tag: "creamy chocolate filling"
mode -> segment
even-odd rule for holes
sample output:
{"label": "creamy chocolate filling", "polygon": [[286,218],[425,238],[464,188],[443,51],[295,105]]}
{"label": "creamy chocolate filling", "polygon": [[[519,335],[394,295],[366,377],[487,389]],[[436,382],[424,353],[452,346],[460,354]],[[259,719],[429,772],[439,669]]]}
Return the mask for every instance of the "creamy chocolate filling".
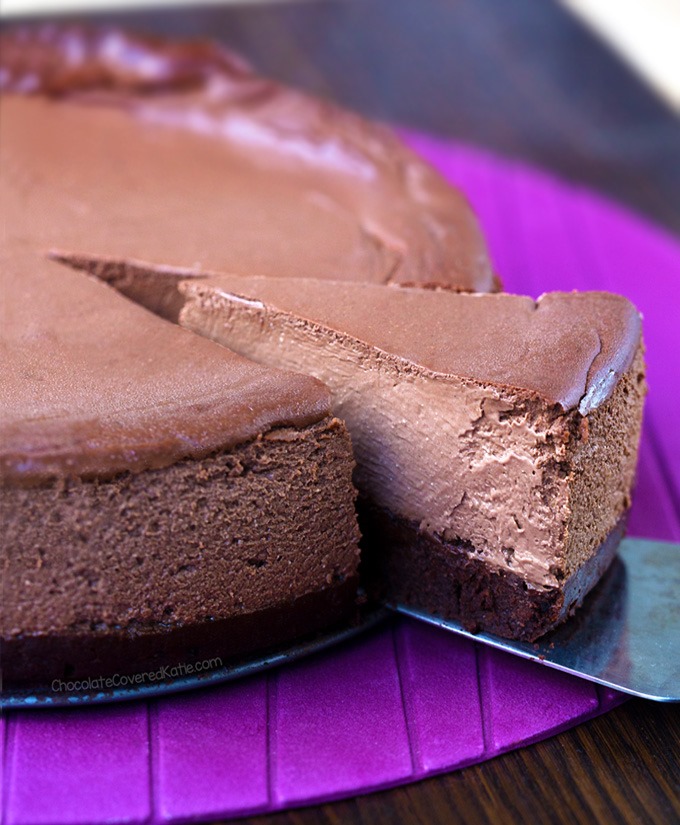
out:
{"label": "creamy chocolate filling", "polygon": [[[348,423],[357,459],[356,485],[377,506],[448,542],[466,542],[478,556],[542,586],[555,586],[607,537],[627,507],[634,471],[643,393],[639,315],[626,299],[606,293],[549,293],[536,302],[519,296],[469,296],[400,288],[214,275],[181,283],[186,300],[179,323],[260,363],[314,375],[332,390],[334,411]],[[585,498],[595,515],[584,522]]]}

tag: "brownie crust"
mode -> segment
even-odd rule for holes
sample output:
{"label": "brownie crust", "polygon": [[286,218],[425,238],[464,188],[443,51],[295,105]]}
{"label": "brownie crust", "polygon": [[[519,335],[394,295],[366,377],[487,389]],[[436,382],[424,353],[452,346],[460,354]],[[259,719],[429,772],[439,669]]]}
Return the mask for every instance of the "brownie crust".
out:
{"label": "brownie crust", "polygon": [[211,670],[237,663],[256,652],[263,656],[294,640],[296,644],[312,639],[321,633],[346,627],[360,617],[357,595],[358,576],[352,577],[316,592],[307,593],[288,602],[246,614],[234,615],[226,618],[182,624],[163,622],[147,626],[71,632],[55,637],[43,634],[14,636],[3,643],[3,688],[54,689],[55,682],[75,682],[87,679],[141,676],[167,669],[200,665],[202,675],[209,675]]}
{"label": "brownie crust", "polygon": [[610,566],[625,532],[625,515],[617,524],[593,555],[557,587],[536,587],[506,568],[493,567],[475,555],[474,547],[464,542],[448,542],[437,536],[420,530],[417,523],[399,517],[361,500],[359,508],[362,533],[362,577],[371,595],[390,604],[403,604],[446,619],[461,621],[471,632],[483,631],[507,638],[532,642],[547,633],[573,614]]}

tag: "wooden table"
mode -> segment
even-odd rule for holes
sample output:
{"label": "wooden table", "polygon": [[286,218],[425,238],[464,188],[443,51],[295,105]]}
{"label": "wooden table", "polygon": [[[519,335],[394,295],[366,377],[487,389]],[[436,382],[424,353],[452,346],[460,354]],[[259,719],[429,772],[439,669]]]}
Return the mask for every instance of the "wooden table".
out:
{"label": "wooden table", "polygon": [[[336,99],[371,116],[470,142],[550,168],[570,179],[582,181],[629,204],[680,234],[680,122],[581,25],[549,0],[330,0],[324,2],[233,8],[137,13],[105,18],[152,31],[177,35],[214,36],[248,56],[264,73]],[[246,822],[307,823],[441,822],[460,823],[680,822],[680,708],[633,700],[608,715],[553,738],[468,769],[391,791]]]}

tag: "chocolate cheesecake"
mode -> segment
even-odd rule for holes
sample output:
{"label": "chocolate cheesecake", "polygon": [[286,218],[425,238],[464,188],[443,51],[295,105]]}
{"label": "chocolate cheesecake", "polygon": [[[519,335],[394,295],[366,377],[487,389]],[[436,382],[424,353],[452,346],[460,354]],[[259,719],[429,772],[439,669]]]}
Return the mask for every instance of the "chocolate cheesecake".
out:
{"label": "chocolate cheesecake", "polygon": [[212,267],[284,277],[344,278],[377,283],[435,283],[452,290],[490,290],[498,288],[476,220],[462,196],[382,127],[258,76],[237,57],[206,44],[176,44],[104,30],[51,26],[5,30],[0,36],[0,174],[5,222],[0,253],[3,301],[0,454],[4,540],[1,650],[4,685],[47,683],[56,679],[147,671],[163,665],[218,657],[220,662],[351,621],[356,611],[358,548],[352,449],[346,426],[331,413],[329,391],[314,378],[261,367],[149,314],[106,286],[47,260],[51,257],[114,273],[136,259],[188,269]]}
{"label": "chocolate cheesecake", "polygon": [[[0,33],[0,176],[5,224],[0,250],[3,307],[0,448],[4,545],[0,658],[4,685],[150,671],[166,664],[237,657],[353,620],[356,605],[359,536],[354,505],[358,485],[367,583],[382,596],[419,605],[507,635],[534,638],[571,611],[612,556],[630,492],[643,390],[639,322],[630,307],[616,298],[545,298],[538,312],[528,299],[464,295],[499,289],[476,219],[462,196],[381,126],[260,77],[233,54],[202,44],[175,44],[111,31],[49,26]],[[281,353],[264,328],[260,342],[250,323],[262,312],[286,339]],[[500,340],[528,369],[511,371],[497,352]],[[233,273],[241,287],[202,278],[207,270]],[[506,471],[505,455],[517,448],[526,473]],[[224,313],[240,319],[234,341],[224,338]],[[354,381],[364,409],[340,395]],[[401,457],[389,450],[406,437],[411,449]],[[276,292],[248,296],[245,283]],[[98,275],[108,284],[85,277],[73,267]],[[465,461],[480,465],[468,477]],[[551,384],[556,369],[568,377]]]}
{"label": "chocolate cheesecake", "polygon": [[534,640],[572,613],[611,563],[622,533],[634,477],[645,388],[640,316],[626,298],[606,293],[551,293],[536,300],[512,295],[470,295],[363,284],[213,275],[177,282],[172,274],[151,272],[140,278],[142,298],[155,292],[158,305],[168,305],[170,293],[181,294],[180,324],[258,363],[302,372],[320,379],[333,393],[333,410],[348,424],[357,461],[355,483],[360,492],[365,575],[388,601],[404,603],[504,636]]}

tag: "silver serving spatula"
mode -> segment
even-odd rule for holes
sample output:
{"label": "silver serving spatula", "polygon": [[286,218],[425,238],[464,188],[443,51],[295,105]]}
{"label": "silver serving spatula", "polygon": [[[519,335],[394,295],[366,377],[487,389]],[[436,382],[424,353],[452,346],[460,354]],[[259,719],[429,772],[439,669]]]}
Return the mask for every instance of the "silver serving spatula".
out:
{"label": "silver serving spatula", "polygon": [[508,652],[632,695],[663,702],[680,702],[680,544],[625,538],[620,546],[618,556],[609,571],[573,618],[535,643],[513,641],[484,633],[471,633],[456,622],[442,619],[402,605],[391,606],[399,612]]}

